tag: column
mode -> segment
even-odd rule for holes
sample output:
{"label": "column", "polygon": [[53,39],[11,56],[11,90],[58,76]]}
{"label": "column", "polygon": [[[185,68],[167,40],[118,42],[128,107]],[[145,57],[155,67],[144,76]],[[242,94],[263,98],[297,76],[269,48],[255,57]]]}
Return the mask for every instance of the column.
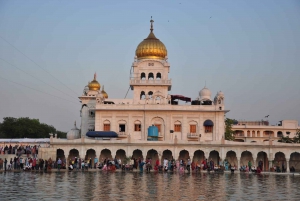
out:
{"label": "column", "polygon": [[241,169],[240,168],[240,160],[241,159],[237,158],[238,166],[237,165],[237,170]]}
{"label": "column", "polygon": [[189,155],[191,162],[193,162],[193,158],[194,156],[193,155]]}
{"label": "column", "polygon": [[256,169],[257,167],[256,160],[257,159],[253,157],[253,167],[254,165]]}
{"label": "column", "polygon": [[286,159],[286,164],[287,162],[286,168],[286,172],[289,173],[290,172],[289,161],[291,159],[287,158]]}
{"label": "column", "polygon": [[269,159],[269,170],[271,173],[271,168],[273,167],[272,160]]}

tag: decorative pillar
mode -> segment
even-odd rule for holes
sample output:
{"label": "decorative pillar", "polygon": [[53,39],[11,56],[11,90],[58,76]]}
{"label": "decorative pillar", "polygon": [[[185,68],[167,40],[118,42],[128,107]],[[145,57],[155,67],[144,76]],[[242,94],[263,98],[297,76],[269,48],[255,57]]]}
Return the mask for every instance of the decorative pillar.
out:
{"label": "decorative pillar", "polygon": [[291,159],[287,158],[286,159],[286,164],[287,162],[286,168],[286,172],[289,173],[290,172],[289,161]]}
{"label": "decorative pillar", "polygon": [[241,159],[237,158],[238,166],[237,165],[237,170],[241,169],[240,168],[240,160]]}
{"label": "decorative pillar", "polygon": [[51,133],[49,133],[50,137],[50,145],[53,141],[53,134]]}
{"label": "decorative pillar", "polygon": [[269,160],[269,170],[271,173],[271,168],[273,167],[272,160]]}
{"label": "decorative pillar", "polygon": [[209,152],[205,152],[204,157],[204,158],[209,160]]}
{"label": "decorative pillar", "polygon": [[257,159],[253,157],[253,166],[257,167],[256,160]]}
{"label": "decorative pillar", "polygon": [[191,162],[193,162],[193,158],[194,156],[193,155],[189,155]]}

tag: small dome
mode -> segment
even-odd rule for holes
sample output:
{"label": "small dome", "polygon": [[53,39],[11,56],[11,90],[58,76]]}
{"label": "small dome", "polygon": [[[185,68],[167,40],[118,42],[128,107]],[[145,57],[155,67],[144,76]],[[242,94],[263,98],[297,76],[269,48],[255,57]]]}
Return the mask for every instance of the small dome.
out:
{"label": "small dome", "polygon": [[160,40],[156,38],[153,32],[153,25],[152,23],[154,22],[151,17],[151,31],[147,38],[142,41],[137,47],[136,52],[137,59],[165,59],[165,58],[167,55],[167,50],[165,46]]}
{"label": "small dome", "polygon": [[222,91],[218,91],[220,92],[217,92],[217,96],[224,96],[224,93]]}
{"label": "small dome", "polygon": [[104,84],[101,91],[101,93],[106,100],[108,97],[108,95],[104,89]]}
{"label": "small dome", "polygon": [[90,90],[94,90],[95,91],[100,90],[101,86],[100,84],[96,79],[96,72],[94,75],[94,80],[88,84],[89,91]]}
{"label": "small dome", "polygon": [[67,134],[67,139],[70,140],[78,139],[80,138],[80,134],[79,130],[76,126],[76,121],[74,124],[74,128],[71,129]]}
{"label": "small dome", "polygon": [[200,100],[204,100],[207,99],[205,100],[209,99],[210,101],[211,97],[211,93],[209,89],[205,87],[199,92]]}
{"label": "small dome", "polygon": [[87,90],[89,90],[89,89],[88,85],[91,83],[89,82],[87,83],[89,84],[84,87],[85,92]]}

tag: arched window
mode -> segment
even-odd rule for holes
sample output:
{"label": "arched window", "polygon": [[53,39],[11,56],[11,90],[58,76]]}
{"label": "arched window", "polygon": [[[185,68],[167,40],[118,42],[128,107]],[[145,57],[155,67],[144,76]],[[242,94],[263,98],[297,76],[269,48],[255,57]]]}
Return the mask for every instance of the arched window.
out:
{"label": "arched window", "polygon": [[213,131],[213,127],[214,125],[212,121],[210,120],[206,120],[203,125],[204,127],[205,134],[206,133],[212,133]]}
{"label": "arched window", "polygon": [[160,104],[161,102],[161,97],[159,96],[158,95],[155,99],[156,104]]}
{"label": "arched window", "polygon": [[282,131],[278,131],[277,133],[277,137],[283,137],[283,135]]}
{"label": "arched window", "polygon": [[105,120],[103,123],[103,131],[110,131],[110,121],[109,120]]}
{"label": "arched window", "polygon": [[143,73],[141,73],[141,80],[142,80],[146,79],[146,75],[143,71]]}
{"label": "arched window", "polygon": [[119,122],[118,120],[119,128],[119,132],[126,132],[126,121],[122,120],[120,120]]}
{"label": "arched window", "polygon": [[190,129],[190,133],[197,133],[197,122],[193,121],[192,121],[190,122],[189,123]]}
{"label": "arched window", "polygon": [[134,123],[134,131],[141,131],[141,122],[138,120],[137,119]]}
{"label": "arched window", "polygon": [[160,80],[161,78],[161,73],[158,72],[156,75],[156,80]]}
{"label": "arched window", "polygon": [[154,76],[152,72],[148,74],[148,80],[151,80],[149,79],[153,80],[154,78]]}
{"label": "arched window", "polygon": [[250,131],[248,129],[247,133],[247,137],[250,137]]}
{"label": "arched window", "polygon": [[143,91],[141,91],[140,97],[140,101],[141,100],[145,98],[145,92]]}
{"label": "arched window", "polygon": [[152,97],[153,93],[154,92],[150,91],[148,93],[150,100]]}
{"label": "arched window", "polygon": [[174,126],[174,132],[181,132],[181,122],[179,121],[175,121]]}

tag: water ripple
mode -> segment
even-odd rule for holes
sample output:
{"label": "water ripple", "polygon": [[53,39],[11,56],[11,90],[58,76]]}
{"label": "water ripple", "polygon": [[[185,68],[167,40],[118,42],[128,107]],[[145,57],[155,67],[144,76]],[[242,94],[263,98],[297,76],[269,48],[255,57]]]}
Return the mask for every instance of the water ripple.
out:
{"label": "water ripple", "polygon": [[300,193],[298,190],[298,184],[300,181],[300,176],[274,175],[236,174],[190,173],[164,173],[114,172],[58,172],[54,173],[26,172],[16,172],[0,173],[0,200],[23,200],[27,201],[32,200],[52,200],[121,200],[119,201],[128,200],[145,200],[149,201],[154,200],[223,200],[298,200]]}

